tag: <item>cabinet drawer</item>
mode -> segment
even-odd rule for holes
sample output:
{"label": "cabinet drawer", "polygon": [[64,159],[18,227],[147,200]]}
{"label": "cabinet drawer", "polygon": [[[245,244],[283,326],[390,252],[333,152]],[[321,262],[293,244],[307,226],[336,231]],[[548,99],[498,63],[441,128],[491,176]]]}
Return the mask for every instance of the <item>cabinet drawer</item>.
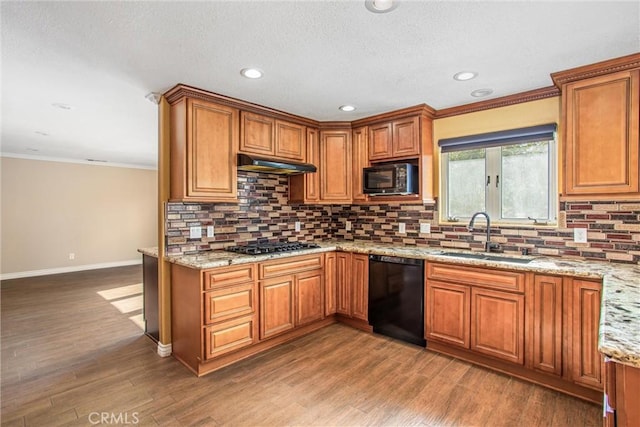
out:
{"label": "cabinet drawer", "polygon": [[443,280],[457,283],[518,292],[524,292],[524,287],[525,277],[524,273],[520,273],[508,271],[502,271],[447,264],[431,263],[427,263],[427,278],[432,279]]}
{"label": "cabinet drawer", "polygon": [[226,267],[209,270],[204,272],[204,277],[203,286],[204,290],[209,290],[214,288],[227,286],[241,283],[254,281],[256,269],[254,263],[245,265],[230,267]]}
{"label": "cabinet drawer", "polygon": [[205,327],[204,330],[204,356],[205,360],[211,359],[215,357],[253,344],[256,340],[256,325],[255,316],[252,315]]}
{"label": "cabinet drawer", "polygon": [[259,264],[259,278],[264,279],[274,277],[285,274],[294,274],[298,272],[313,269],[323,268],[323,254],[313,254],[315,255],[288,258],[284,260],[271,261]]}
{"label": "cabinet drawer", "polygon": [[255,313],[256,301],[256,283],[246,283],[244,284],[216,289],[204,293],[204,323],[208,324],[240,316],[249,315]]}

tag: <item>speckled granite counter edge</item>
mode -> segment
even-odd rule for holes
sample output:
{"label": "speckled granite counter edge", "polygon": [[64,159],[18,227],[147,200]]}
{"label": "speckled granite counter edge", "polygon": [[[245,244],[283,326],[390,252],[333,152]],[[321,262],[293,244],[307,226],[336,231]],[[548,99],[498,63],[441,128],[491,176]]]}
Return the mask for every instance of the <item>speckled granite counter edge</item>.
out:
{"label": "speckled granite counter edge", "polygon": [[[599,335],[599,351],[616,362],[640,368],[640,266],[548,257],[521,257],[533,259],[529,264],[442,256],[442,251],[468,253],[468,251],[450,249],[392,245],[359,241],[331,241],[319,242],[320,248],[274,254],[256,255],[244,255],[220,251],[205,252],[195,255],[170,256],[165,259],[172,263],[196,269],[206,269],[253,262],[261,262],[269,260],[338,250],[357,253],[407,257],[472,266],[501,268],[517,271],[590,278],[603,281]],[[137,251],[150,256],[158,256],[157,248],[144,248]]]}
{"label": "speckled granite counter edge", "polygon": [[138,248],[137,251],[142,254],[158,258],[159,254],[159,252],[158,247],[155,247],[151,248]]}

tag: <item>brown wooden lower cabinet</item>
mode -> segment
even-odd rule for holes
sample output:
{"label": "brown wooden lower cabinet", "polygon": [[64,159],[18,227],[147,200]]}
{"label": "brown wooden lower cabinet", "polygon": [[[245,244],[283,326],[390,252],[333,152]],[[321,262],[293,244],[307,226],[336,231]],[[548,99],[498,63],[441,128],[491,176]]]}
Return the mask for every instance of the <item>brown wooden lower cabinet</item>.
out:
{"label": "brown wooden lower cabinet", "polygon": [[605,392],[604,401],[605,409],[604,413],[605,417],[604,424],[605,427],[635,427],[640,426],[640,404],[639,400],[640,392],[640,367],[635,367],[618,363],[611,361],[605,362]]}
{"label": "brown wooden lower cabinet", "polygon": [[471,288],[471,335],[470,346],[471,350],[521,365],[524,364],[524,295],[478,288]]}
{"label": "brown wooden lower cabinet", "polygon": [[368,256],[361,254],[352,254],[351,269],[351,283],[352,287],[351,310],[351,317],[368,322],[368,285],[369,281],[368,268]]}
{"label": "brown wooden lower cabinet", "polygon": [[527,295],[530,312],[530,323],[531,333],[528,338],[530,339],[528,346],[530,350],[530,368],[559,376],[562,375],[563,311],[563,278],[558,276],[535,275],[531,292]]}
{"label": "brown wooden lower cabinet", "polygon": [[351,253],[339,252],[336,255],[336,313],[351,317]]}
{"label": "brown wooden lower cabinet", "polygon": [[[174,356],[199,376],[322,327],[335,321],[333,316],[325,319],[325,293],[326,287],[324,269],[325,254],[301,255],[263,262],[200,270],[177,265],[172,266],[171,280],[172,314],[172,351]],[[330,279],[335,285],[335,275],[330,275]]]}
{"label": "brown wooden lower cabinet", "polygon": [[569,289],[570,299],[569,313],[571,322],[567,325],[570,329],[569,334],[570,343],[569,347],[571,355],[569,359],[571,364],[570,369],[571,380],[578,384],[599,390],[603,390],[603,379],[604,363],[603,358],[597,350],[600,314],[602,283],[593,281],[574,279],[570,279]]}
{"label": "brown wooden lower cabinet", "polygon": [[205,327],[204,336],[204,359],[208,360],[217,356],[252,345],[257,341],[256,334],[257,328],[255,316],[247,316],[219,323]]}
{"label": "brown wooden lower cabinet", "polygon": [[506,288],[518,290],[524,278],[509,272],[503,273],[497,270],[468,267],[462,267],[458,273],[456,266],[443,264],[428,263],[425,300],[425,339],[440,341],[479,353],[522,365],[524,361],[524,294],[502,291]]}
{"label": "brown wooden lower cabinet", "polygon": [[286,276],[270,279],[260,282],[260,339],[263,340],[290,330],[294,328],[294,287],[295,275],[288,275]]}
{"label": "brown wooden lower cabinet", "polygon": [[325,279],[325,315],[328,316],[336,313],[336,263],[336,252],[325,253],[324,281]]}
{"label": "brown wooden lower cabinet", "polygon": [[297,326],[306,324],[324,318],[324,304],[323,297],[324,293],[323,270],[312,270],[312,271],[301,273],[296,276],[295,289],[295,325]]}
{"label": "brown wooden lower cabinet", "polygon": [[428,262],[426,268],[425,314],[425,336],[427,347],[545,385],[594,402],[601,402],[603,386],[603,359],[597,349],[602,285],[599,281],[580,279],[571,277],[498,270],[497,269]]}
{"label": "brown wooden lower cabinet", "polygon": [[368,323],[368,255],[342,252],[337,252],[336,257],[336,312],[341,315],[343,319],[355,319],[359,322],[351,325],[358,326],[364,329],[370,330]]}
{"label": "brown wooden lower cabinet", "polygon": [[428,280],[426,285],[425,302],[425,339],[429,340],[433,339],[464,348],[470,348],[470,304],[471,300],[470,287],[465,285],[459,285],[431,280]]}

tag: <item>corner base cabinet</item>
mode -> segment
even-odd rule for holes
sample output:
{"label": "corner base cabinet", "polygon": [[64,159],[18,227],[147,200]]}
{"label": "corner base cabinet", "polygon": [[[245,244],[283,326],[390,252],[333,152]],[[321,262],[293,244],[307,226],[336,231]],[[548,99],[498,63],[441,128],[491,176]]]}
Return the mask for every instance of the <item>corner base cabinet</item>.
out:
{"label": "corner base cabinet", "polygon": [[334,316],[325,317],[325,282],[324,267],[325,253],[286,257],[277,260],[201,270],[173,264],[171,274],[172,320],[172,354],[197,375],[202,375],[335,322]]}

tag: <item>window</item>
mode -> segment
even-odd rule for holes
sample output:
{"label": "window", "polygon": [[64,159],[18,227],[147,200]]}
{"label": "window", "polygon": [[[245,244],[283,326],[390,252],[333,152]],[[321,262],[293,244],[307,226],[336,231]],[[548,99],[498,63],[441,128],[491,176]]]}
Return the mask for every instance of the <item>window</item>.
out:
{"label": "window", "polygon": [[557,216],[557,186],[555,124],[539,126],[465,137],[439,140],[439,144],[442,152],[441,161],[441,209],[443,220],[456,218],[462,220],[469,219],[475,212],[484,211],[488,213],[492,221],[506,223],[532,222],[555,223]]}

